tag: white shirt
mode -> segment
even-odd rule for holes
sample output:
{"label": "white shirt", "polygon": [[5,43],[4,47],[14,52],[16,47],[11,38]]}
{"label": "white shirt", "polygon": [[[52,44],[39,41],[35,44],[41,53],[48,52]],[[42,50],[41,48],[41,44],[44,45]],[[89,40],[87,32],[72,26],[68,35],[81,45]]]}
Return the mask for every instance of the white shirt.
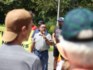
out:
{"label": "white shirt", "polygon": [[[42,37],[40,32],[39,32],[35,34],[33,38],[33,39],[35,42],[35,49],[36,49],[40,51],[48,50],[49,49],[49,45],[48,45],[43,37]],[[52,40],[51,35],[49,33],[45,33],[45,35],[48,40]]]}

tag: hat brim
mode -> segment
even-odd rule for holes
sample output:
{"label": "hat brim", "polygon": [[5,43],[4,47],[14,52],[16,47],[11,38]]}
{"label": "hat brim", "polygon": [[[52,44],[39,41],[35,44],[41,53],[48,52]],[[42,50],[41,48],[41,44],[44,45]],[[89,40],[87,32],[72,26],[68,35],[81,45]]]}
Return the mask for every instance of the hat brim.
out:
{"label": "hat brim", "polygon": [[15,33],[11,31],[5,31],[3,35],[2,40],[5,42],[10,42],[14,40],[17,36],[17,33]]}

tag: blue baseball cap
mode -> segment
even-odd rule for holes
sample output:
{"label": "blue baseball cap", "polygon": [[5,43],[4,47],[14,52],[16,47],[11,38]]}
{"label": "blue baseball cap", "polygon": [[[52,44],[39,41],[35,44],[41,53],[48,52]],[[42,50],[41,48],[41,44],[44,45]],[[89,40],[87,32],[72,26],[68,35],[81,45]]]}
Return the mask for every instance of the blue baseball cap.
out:
{"label": "blue baseball cap", "polygon": [[65,16],[64,23],[62,29],[62,34],[64,38],[64,39],[68,40],[76,36],[80,33],[80,31],[84,30],[88,30],[91,29],[92,31],[93,27],[93,17],[92,19],[93,15],[92,11],[88,10],[90,9],[82,8],[78,8],[73,10],[72,10],[66,14],[68,15]]}

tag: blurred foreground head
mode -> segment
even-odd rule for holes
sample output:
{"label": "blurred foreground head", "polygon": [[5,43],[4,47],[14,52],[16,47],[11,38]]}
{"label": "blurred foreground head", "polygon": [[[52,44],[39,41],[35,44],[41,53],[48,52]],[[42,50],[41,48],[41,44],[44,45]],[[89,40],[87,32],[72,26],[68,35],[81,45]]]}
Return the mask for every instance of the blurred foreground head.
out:
{"label": "blurred foreground head", "polygon": [[92,11],[89,10],[84,8],[79,8],[75,9],[67,13],[67,15],[65,17],[63,26],[62,30],[62,34],[65,40],[76,41],[77,41],[92,40],[93,38],[93,22],[92,18],[93,20],[93,15]]}
{"label": "blurred foreground head", "polygon": [[[30,12],[24,9],[15,9],[10,11],[9,11],[6,16],[5,21],[5,31],[3,35],[3,38],[2,38],[4,42],[11,42],[17,38],[20,34],[22,31],[22,29],[25,29],[23,28],[27,29],[28,29],[28,28],[31,23],[32,16]],[[24,32],[25,32],[25,31],[24,30]]]}
{"label": "blurred foreground head", "polygon": [[69,12],[68,12],[64,19],[64,25],[63,23],[62,33],[63,37],[61,43],[58,44],[59,48],[60,46],[59,50],[62,55],[70,64],[69,70],[93,70],[93,53],[92,55],[93,51],[93,16],[92,11],[89,10],[84,8],[78,8],[73,10]]}

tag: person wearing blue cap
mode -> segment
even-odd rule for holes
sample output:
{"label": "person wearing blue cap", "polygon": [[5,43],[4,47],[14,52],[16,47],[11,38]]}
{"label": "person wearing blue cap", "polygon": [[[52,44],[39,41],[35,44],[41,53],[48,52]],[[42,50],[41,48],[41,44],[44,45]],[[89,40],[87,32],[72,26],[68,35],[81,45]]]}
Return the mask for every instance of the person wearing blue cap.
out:
{"label": "person wearing blue cap", "polygon": [[[90,9],[82,8],[79,8],[75,9],[67,13],[67,15],[65,17],[63,26],[62,31],[62,39],[61,37],[60,42],[57,42],[56,38],[53,39],[56,41],[54,41],[58,49],[63,56],[68,62],[69,66],[69,70],[93,70],[93,53],[92,55],[93,51],[93,20],[91,20],[92,18],[90,17],[93,17],[93,15],[92,11],[88,10]],[[66,66],[65,64],[64,69]],[[63,68],[62,70],[64,70]]]}
{"label": "person wearing blue cap", "polygon": [[[59,58],[59,52],[55,45],[54,46],[53,54],[54,58],[54,70],[58,70],[61,69],[60,64],[61,63],[62,64],[63,63],[62,59],[58,60]],[[57,40],[58,42],[59,40],[59,36],[61,35],[62,29],[61,31],[62,27],[64,20],[64,19],[65,18],[61,17],[56,21],[58,21],[58,25],[54,31],[55,32],[51,35],[54,36]],[[61,58],[62,58],[62,57],[61,56]]]}

